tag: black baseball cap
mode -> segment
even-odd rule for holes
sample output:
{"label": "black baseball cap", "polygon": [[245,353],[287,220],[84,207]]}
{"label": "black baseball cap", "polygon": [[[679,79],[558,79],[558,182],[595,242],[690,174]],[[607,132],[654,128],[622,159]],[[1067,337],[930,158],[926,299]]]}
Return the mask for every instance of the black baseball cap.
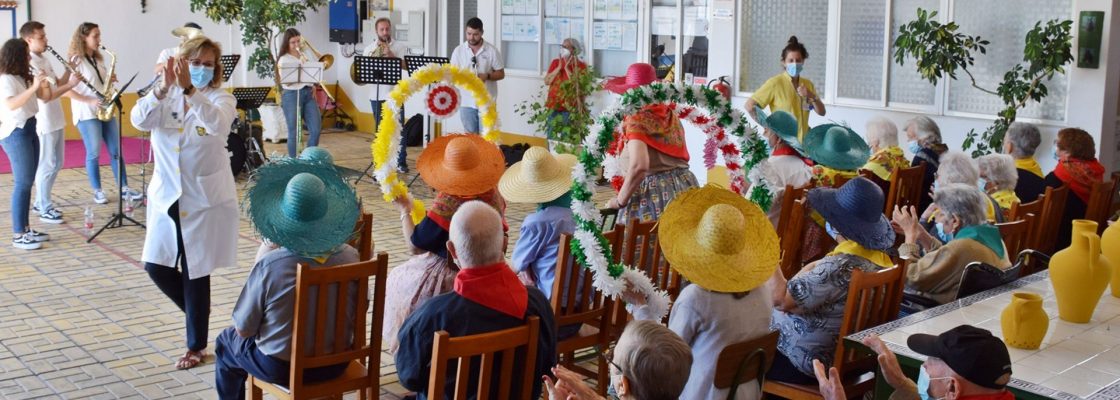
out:
{"label": "black baseball cap", "polygon": [[968,325],[961,325],[939,335],[915,334],[908,337],[907,344],[910,349],[924,355],[937,358],[943,361],[958,375],[977,385],[993,389],[1004,389],[1008,380],[1003,377],[1012,373],[1010,357],[1005,344],[987,330]]}

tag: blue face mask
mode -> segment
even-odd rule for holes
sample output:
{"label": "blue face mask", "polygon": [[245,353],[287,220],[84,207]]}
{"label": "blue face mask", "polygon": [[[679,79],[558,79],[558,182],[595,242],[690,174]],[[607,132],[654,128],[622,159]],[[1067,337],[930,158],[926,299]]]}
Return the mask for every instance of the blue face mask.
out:
{"label": "blue face mask", "polygon": [[1057,149],[1055,148],[1052,153],[1052,156],[1055,161],[1060,161],[1060,157],[1059,157]]}
{"label": "blue face mask", "polygon": [[[922,400],[938,400],[942,398],[933,398],[929,393],[929,388],[931,379],[923,364],[920,369],[917,385],[917,392]],[[949,379],[946,377],[941,378],[931,378],[934,379]]]}
{"label": "blue face mask", "polygon": [[943,223],[937,222],[935,226],[936,226],[936,233],[938,240],[943,243],[947,243],[953,239],[953,234],[946,231]]}
{"label": "blue face mask", "polygon": [[787,63],[786,66],[787,73],[792,77],[798,77],[803,70],[803,63]]}
{"label": "blue face mask", "polygon": [[825,228],[828,235],[835,239],[837,239],[841,234],[836,230],[832,227],[830,223],[826,222]]}
{"label": "blue face mask", "polygon": [[922,148],[921,147],[917,140],[912,140],[907,142],[907,148],[911,153],[916,154],[920,152]]}
{"label": "blue face mask", "polygon": [[212,81],[214,74],[214,67],[196,66],[190,64],[189,69],[192,84],[195,88],[200,89],[204,88]]}
{"label": "blue face mask", "polygon": [[983,192],[987,192],[986,187],[987,183],[986,179],[982,177],[978,179],[978,185],[979,189]]}

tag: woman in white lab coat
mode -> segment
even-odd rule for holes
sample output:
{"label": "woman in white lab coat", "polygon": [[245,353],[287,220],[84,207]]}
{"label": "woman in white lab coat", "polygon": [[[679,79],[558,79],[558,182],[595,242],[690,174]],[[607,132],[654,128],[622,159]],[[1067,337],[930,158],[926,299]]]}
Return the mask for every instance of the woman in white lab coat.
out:
{"label": "woman in white lab coat", "polygon": [[239,219],[236,188],[225,146],[235,114],[235,98],[220,88],[222,73],[219,44],[205,37],[198,37],[184,43],[179,54],[168,61],[162,70],[163,84],[138,101],[131,113],[132,124],[141,131],[150,131],[155,161],[155,174],[148,190],[147,229],[142,257],[151,279],[186,315],[187,352],[176,363],[177,368],[184,369],[199,365],[205,354],[210,306],[209,276],[216,268],[234,266],[236,261],[236,243]]}

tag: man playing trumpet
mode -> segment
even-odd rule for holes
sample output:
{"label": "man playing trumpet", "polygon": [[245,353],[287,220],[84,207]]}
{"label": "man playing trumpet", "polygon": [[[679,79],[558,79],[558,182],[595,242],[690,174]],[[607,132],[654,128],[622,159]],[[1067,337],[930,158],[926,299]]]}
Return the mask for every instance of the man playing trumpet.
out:
{"label": "man playing trumpet", "polygon": [[[393,30],[391,19],[382,17],[376,20],[375,25],[377,40],[363,50],[362,55],[369,57],[403,58],[407,53],[406,44],[393,40],[392,34]],[[393,85],[376,85],[371,94],[370,101],[375,123],[374,127],[380,126],[382,105],[384,101],[379,98],[387,95],[392,89]],[[398,172],[403,173],[409,172],[406,161],[406,146],[401,146],[398,156]],[[401,117],[403,126],[403,111],[397,114]],[[405,69],[405,65],[402,58],[401,68]]]}

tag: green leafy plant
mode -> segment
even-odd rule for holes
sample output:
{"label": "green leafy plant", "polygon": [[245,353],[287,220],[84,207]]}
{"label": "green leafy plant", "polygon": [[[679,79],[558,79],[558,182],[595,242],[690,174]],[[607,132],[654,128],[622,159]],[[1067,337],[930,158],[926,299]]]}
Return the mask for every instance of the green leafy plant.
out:
{"label": "green leafy plant", "polygon": [[271,78],[279,88],[279,74],[275,64],[277,58],[273,46],[284,30],[305,21],[307,11],[316,11],[327,4],[327,0],[190,0],[190,8],[192,12],[203,11],[208,18],[222,24],[240,23],[243,44],[256,47],[248,59],[248,66],[262,78]]}
{"label": "green leafy plant", "polygon": [[576,68],[570,72],[568,79],[559,82],[556,94],[558,103],[568,105],[569,118],[552,117],[554,110],[547,106],[548,85],[542,85],[542,90],[530,100],[518,104],[516,110],[519,115],[528,118],[528,123],[534,126],[540,131],[546,132],[549,140],[553,141],[554,146],[553,150],[560,153],[577,154],[581,143],[588,134],[594,122],[590,110],[590,106],[587,99],[589,95],[600,89],[599,76],[594,70],[589,68]]}
{"label": "green leafy plant", "polygon": [[969,77],[972,86],[983,92],[997,96],[1002,100],[1005,106],[997,115],[996,121],[983,132],[969,131],[962,146],[964,150],[971,150],[973,157],[1001,150],[1004,135],[1010,124],[1015,121],[1018,111],[1027,105],[1028,101],[1039,102],[1048,95],[1048,89],[1042,81],[1050,79],[1056,74],[1065,72],[1065,66],[1073,60],[1072,47],[1071,20],[1051,20],[1044,23],[1038,21],[1025,37],[1023,63],[1018,63],[1003,75],[1003,79],[995,91],[979,86],[969,69],[974,64],[976,53],[984,54],[990,42],[977,36],[971,36],[958,32],[959,27],[954,21],[943,25],[935,19],[937,11],[929,12],[919,8],[917,12],[917,19],[901,26],[899,34],[894,43],[896,49],[894,55],[895,61],[902,66],[907,57],[915,59],[917,72],[935,86],[941,78],[957,79],[957,72],[962,71]]}

